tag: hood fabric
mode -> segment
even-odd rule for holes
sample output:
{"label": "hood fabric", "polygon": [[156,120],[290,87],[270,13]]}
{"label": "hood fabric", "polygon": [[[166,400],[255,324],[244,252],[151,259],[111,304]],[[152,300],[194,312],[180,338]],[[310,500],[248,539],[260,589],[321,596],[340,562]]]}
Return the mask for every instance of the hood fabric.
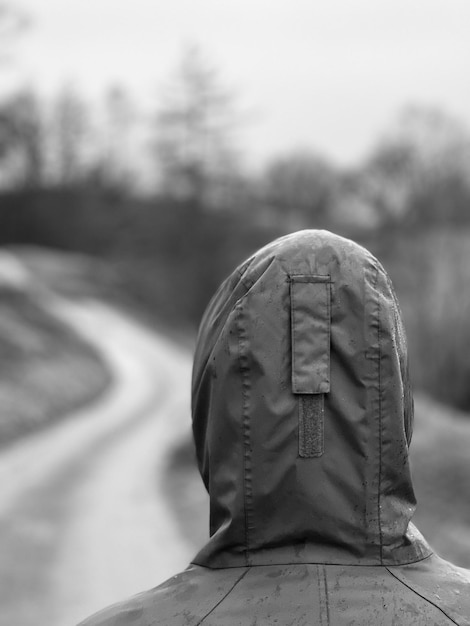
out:
{"label": "hood fabric", "polygon": [[406,342],[397,301],[386,273],[372,255],[352,242],[323,231],[305,231],[279,239],[256,253],[227,279],[211,301],[201,325],[193,372],[193,426],[201,475],[210,494],[210,540],[187,569],[154,588],[104,610],[84,621],[81,626],[273,626],[351,626],[355,625],[470,626],[470,573],[435,556],[411,523],[415,502],[410,476],[408,449],[411,437],[413,409],[408,375]]}
{"label": "hood fabric", "polygon": [[215,294],[202,320],[194,362],[192,402],[193,429],[200,472],[210,496],[210,539],[193,563],[213,568],[296,563],[395,565],[417,562],[432,552],[411,522],[416,503],[411,481],[408,451],[412,433],[413,407],[408,373],[406,340],[397,300],[387,273],[370,253],[353,242],[324,231],[311,230],[288,235],[266,246],[233,272]]}

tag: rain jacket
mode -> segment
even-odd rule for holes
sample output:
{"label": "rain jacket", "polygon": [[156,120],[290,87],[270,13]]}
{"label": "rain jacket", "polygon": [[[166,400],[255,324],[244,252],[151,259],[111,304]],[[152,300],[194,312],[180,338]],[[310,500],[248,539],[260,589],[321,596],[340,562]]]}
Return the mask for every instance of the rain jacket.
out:
{"label": "rain jacket", "polygon": [[304,231],[275,240],[243,264],[222,284],[209,305],[201,325],[193,368],[193,428],[200,472],[210,495],[210,538],[188,569],[156,588],[98,614],[83,625],[253,626],[440,625],[470,625],[470,572],[440,559],[432,550],[411,522],[416,503],[410,475],[409,452],[413,421],[413,404],[408,374],[406,341],[398,305],[390,280],[380,264],[369,252],[348,240],[324,231]]}

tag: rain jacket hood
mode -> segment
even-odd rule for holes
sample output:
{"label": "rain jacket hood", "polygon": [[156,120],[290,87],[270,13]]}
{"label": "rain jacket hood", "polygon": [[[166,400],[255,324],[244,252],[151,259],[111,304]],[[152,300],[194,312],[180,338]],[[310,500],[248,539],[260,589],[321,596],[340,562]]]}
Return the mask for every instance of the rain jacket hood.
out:
{"label": "rain jacket hood", "polygon": [[201,324],[193,368],[193,429],[200,472],[210,495],[210,540],[193,562],[211,567],[323,562],[334,564],[396,565],[418,561],[431,553],[430,549],[411,522],[416,503],[411,482],[408,449],[412,433],[413,410],[407,363],[407,347],[399,308],[390,280],[381,265],[367,250],[348,240],[325,231],[303,231],[275,240],[234,271],[222,285],[210,303]]}
{"label": "rain jacket hood", "polygon": [[415,507],[408,456],[413,411],[407,367],[407,350],[399,309],[390,281],[375,257],[352,242],[323,231],[304,231],[279,239],[261,250],[231,274],[215,295],[202,321],[193,369],[193,425],[200,471],[210,495],[210,539],[188,568],[152,589],[102,611],[85,621],[81,626],[255,626],[348,626],[355,625],[470,626],[470,573],[435,556],[410,521]]}

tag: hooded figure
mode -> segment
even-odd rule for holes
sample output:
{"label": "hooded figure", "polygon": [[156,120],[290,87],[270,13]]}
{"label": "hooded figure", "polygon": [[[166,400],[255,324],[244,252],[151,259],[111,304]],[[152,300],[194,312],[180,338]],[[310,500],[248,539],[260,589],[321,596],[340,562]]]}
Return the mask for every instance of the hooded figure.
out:
{"label": "hooded figure", "polygon": [[227,278],[209,304],[200,328],[193,369],[193,429],[200,472],[210,496],[210,538],[188,569],[152,590],[97,614],[83,625],[244,626],[448,625],[470,625],[470,572],[454,566],[436,556],[411,522],[416,503],[410,475],[409,451],[413,422],[413,404],[407,365],[407,347],[398,304],[389,278],[377,260],[361,246],[328,232],[310,230],[283,237],[261,249]]}

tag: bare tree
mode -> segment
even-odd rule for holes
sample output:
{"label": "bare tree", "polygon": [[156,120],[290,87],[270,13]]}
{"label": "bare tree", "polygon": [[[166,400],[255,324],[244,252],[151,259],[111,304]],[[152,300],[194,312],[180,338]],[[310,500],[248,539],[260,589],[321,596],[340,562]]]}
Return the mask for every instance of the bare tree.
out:
{"label": "bare tree", "polygon": [[380,209],[385,220],[395,220],[406,219],[417,223],[470,220],[470,133],[460,122],[442,111],[433,108],[411,107],[404,111],[390,131],[379,144],[366,166],[364,179],[369,192]]}
{"label": "bare tree", "polygon": [[134,152],[135,148],[132,135],[135,116],[134,108],[131,98],[122,87],[114,86],[106,93],[104,102],[105,108],[104,133],[101,161],[101,171],[103,182],[107,187],[117,190],[128,191],[133,183],[132,163],[136,156]]}
{"label": "bare tree", "polygon": [[212,195],[217,187],[235,166],[235,156],[232,133],[236,118],[233,108],[233,99],[227,90],[222,86],[217,73],[198,48],[192,47],[184,52],[182,60],[164,95],[162,104],[158,112],[157,121],[156,155],[160,166],[162,187],[165,192],[189,199],[197,206],[210,204]]}
{"label": "bare tree", "polygon": [[[12,45],[27,23],[25,16],[16,7],[14,8],[12,4],[0,1],[0,70],[11,61],[10,52]],[[1,164],[5,167],[4,159],[11,146],[11,142],[14,136],[10,118],[9,103],[2,102],[0,105],[0,156]],[[0,91],[0,99],[4,95]]]}
{"label": "bare tree", "polygon": [[330,205],[336,182],[336,174],[332,167],[323,159],[313,153],[304,151],[299,151],[273,160],[266,169],[263,180],[265,201],[278,212],[282,219],[292,222],[292,226],[310,220],[317,223],[324,224],[328,219]]}
{"label": "bare tree", "polygon": [[44,122],[42,108],[36,94],[30,90],[25,90],[11,98],[3,107],[1,114],[2,137],[0,143],[2,145],[3,183],[9,186],[24,188],[36,188],[44,182],[45,164]]}
{"label": "bare tree", "polygon": [[50,124],[50,130],[51,144],[50,148],[52,159],[52,177],[57,184],[66,186],[78,182],[83,178],[87,166],[88,148],[87,143],[90,138],[90,123],[86,106],[78,94],[69,87],[65,87],[59,95],[53,108],[53,115]]}

